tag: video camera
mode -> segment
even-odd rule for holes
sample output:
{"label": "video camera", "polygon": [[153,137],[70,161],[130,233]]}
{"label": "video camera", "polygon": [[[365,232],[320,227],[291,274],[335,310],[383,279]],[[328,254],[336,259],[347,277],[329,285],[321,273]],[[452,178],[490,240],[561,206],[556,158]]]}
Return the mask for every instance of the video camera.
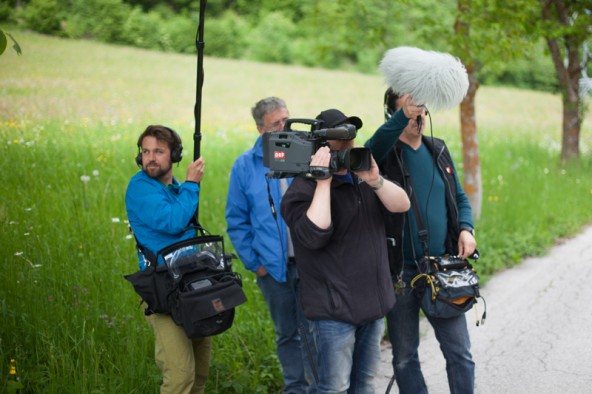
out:
{"label": "video camera", "polygon": [[[335,151],[331,151],[330,167],[310,166],[311,157],[320,147],[329,146],[326,140],[351,140],[355,138],[357,133],[356,126],[349,124],[344,124],[334,128],[320,129],[321,121],[312,119],[295,119],[287,120],[283,131],[268,132],[263,135],[263,164],[270,169],[269,177],[278,178],[286,178],[302,174],[307,177],[318,179],[327,179],[336,171],[343,169],[350,171],[365,171],[370,169],[371,163],[371,154],[369,148],[354,148]],[[310,132],[292,130],[292,125],[297,123],[310,125]]]}

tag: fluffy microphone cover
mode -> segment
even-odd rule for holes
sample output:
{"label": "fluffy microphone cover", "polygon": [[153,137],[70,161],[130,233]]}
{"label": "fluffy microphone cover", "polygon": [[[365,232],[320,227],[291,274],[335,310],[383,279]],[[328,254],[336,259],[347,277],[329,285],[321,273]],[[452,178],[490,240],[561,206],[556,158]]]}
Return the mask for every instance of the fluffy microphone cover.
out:
{"label": "fluffy microphone cover", "polygon": [[465,68],[461,62],[450,54],[432,51],[428,51],[413,47],[399,47],[388,50],[379,64],[379,69],[384,76],[387,83],[399,95],[409,94],[417,105],[426,105],[429,110],[447,109],[458,105],[464,98],[469,86],[468,76]]}

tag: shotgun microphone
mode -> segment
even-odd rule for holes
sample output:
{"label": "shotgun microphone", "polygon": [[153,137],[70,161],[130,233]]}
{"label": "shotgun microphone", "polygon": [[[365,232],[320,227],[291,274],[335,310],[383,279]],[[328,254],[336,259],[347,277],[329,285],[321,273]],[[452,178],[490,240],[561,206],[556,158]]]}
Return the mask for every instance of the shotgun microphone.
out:
{"label": "shotgun microphone", "polygon": [[352,124],[344,124],[334,128],[328,128],[324,129],[316,130],[312,132],[315,136],[324,138],[330,140],[351,140],[355,138],[357,134],[357,128]]}
{"label": "shotgun microphone", "polygon": [[386,82],[394,92],[400,95],[410,94],[416,105],[423,106],[432,110],[448,109],[460,104],[466,95],[469,85],[468,76],[465,68],[458,58],[446,53],[432,51],[428,51],[413,47],[403,46],[387,50],[379,65],[379,70],[384,76]]}

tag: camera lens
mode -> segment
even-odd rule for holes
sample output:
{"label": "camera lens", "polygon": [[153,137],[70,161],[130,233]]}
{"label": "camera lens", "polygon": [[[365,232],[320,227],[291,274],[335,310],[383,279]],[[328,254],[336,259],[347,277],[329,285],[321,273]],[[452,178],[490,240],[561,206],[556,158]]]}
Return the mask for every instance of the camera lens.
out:
{"label": "camera lens", "polygon": [[366,171],[370,169],[370,151],[366,148],[351,148],[347,154],[348,156],[346,160],[348,164],[348,169],[354,171]]}

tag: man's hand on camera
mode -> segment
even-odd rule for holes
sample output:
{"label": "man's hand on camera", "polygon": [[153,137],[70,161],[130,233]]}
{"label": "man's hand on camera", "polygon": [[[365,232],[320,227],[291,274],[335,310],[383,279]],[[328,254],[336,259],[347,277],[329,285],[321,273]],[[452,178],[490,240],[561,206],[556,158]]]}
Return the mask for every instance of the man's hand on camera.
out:
{"label": "man's hand on camera", "polygon": [[381,175],[380,175],[378,167],[373,157],[374,156],[370,156],[371,160],[371,165],[369,170],[365,171],[353,171],[363,182],[365,182],[373,188],[376,189],[380,183],[381,186],[383,181]]}
{"label": "man's hand on camera", "polygon": [[[316,153],[311,157],[310,167],[322,167],[328,169],[330,165],[331,155],[329,147],[325,146],[318,149]],[[331,177],[324,179],[317,179],[318,184],[320,182],[331,183]]]}
{"label": "man's hand on camera", "polygon": [[205,163],[203,157],[201,157],[189,164],[187,171],[186,177],[186,181],[198,183],[201,181],[204,175],[204,165]]}

